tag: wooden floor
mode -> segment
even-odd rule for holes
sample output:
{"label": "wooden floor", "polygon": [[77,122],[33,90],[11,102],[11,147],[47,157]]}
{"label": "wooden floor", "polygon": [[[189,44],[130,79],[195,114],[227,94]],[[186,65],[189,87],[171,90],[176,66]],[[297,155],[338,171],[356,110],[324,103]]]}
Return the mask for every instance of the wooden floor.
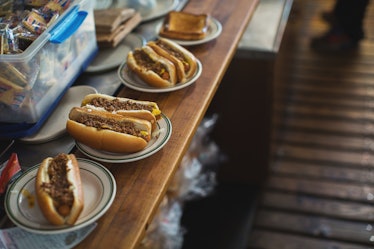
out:
{"label": "wooden floor", "polygon": [[309,48],[310,38],[326,30],[327,26],[320,18],[321,11],[329,9],[333,4],[333,0],[295,0],[279,53],[276,69],[272,159],[269,177],[262,194],[247,248],[280,249],[290,248],[295,249],[353,249],[374,248],[374,28],[374,2],[369,7],[365,21],[366,38],[362,42],[357,52],[341,54],[317,54]]}

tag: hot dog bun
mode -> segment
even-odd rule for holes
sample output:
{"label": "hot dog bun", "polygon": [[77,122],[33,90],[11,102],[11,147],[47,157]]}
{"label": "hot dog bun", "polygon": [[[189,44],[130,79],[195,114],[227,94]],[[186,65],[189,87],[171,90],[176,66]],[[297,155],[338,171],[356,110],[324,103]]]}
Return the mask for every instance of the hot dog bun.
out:
{"label": "hot dog bun", "polygon": [[127,64],[130,69],[140,78],[148,84],[152,86],[157,87],[163,88],[173,86],[177,83],[177,76],[175,67],[172,62],[157,54],[150,46],[144,46],[140,48],[136,48],[134,51],[130,51],[127,56]]}
{"label": "hot dog bun", "polygon": [[155,52],[169,60],[175,64],[176,70],[178,78],[178,83],[183,83],[190,78],[196,73],[197,67],[197,61],[194,55],[186,49],[178,44],[170,40],[164,38],[160,38],[157,40],[148,42],[147,45],[151,47]]}
{"label": "hot dog bun", "polygon": [[90,147],[100,150],[117,153],[131,153],[140,151],[146,147],[151,138],[152,126],[149,121],[107,112],[105,112],[93,109],[86,106],[81,107],[73,107],[70,112],[66,125],[67,132],[76,140]]}
{"label": "hot dog bun", "polygon": [[38,169],[36,177],[35,186],[36,196],[38,204],[43,214],[48,221],[55,225],[72,225],[75,223],[84,207],[84,199],[79,167],[76,159],[73,154],[60,154],[53,158],[49,157],[43,160]]}
{"label": "hot dog bun", "polygon": [[152,130],[156,129],[156,121],[161,118],[161,111],[158,106],[156,102],[136,100],[122,97],[114,97],[109,95],[97,93],[95,94],[90,94],[85,96],[82,101],[82,106],[86,106],[95,109],[103,111],[107,111],[113,113],[119,114],[124,116],[128,116],[148,120],[152,125]]}

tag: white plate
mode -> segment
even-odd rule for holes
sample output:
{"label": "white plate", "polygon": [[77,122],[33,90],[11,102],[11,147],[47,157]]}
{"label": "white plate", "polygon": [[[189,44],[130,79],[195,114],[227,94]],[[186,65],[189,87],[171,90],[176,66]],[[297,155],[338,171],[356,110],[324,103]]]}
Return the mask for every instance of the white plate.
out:
{"label": "white plate", "polygon": [[89,157],[99,161],[113,163],[120,163],[136,161],[150,156],[159,151],[168,141],[171,135],[172,131],[172,126],[170,120],[162,113],[162,119],[158,120],[156,130],[152,133],[152,138],[149,142],[146,148],[139,152],[126,154],[111,153],[94,149],[83,144],[78,142],[76,144],[79,150],[84,154]]}
{"label": "white plate", "polygon": [[33,135],[21,138],[20,141],[31,143],[42,143],[53,140],[60,136],[64,134],[66,126],[66,122],[69,113],[72,107],[76,106],[80,106],[83,98],[85,96],[92,93],[97,93],[96,89],[90,86],[85,86],[74,86],[68,89],[66,93],[58,104],[56,108],[50,116],[38,131]]}
{"label": "white plate", "polygon": [[[198,40],[182,40],[167,38],[181,45],[186,46],[198,45],[201,44],[206,43],[216,38],[221,34],[222,30],[222,26],[220,22],[216,19],[212,17],[210,17],[209,25],[208,28],[206,36],[202,39]],[[160,23],[157,28],[157,33],[159,33],[160,28],[161,30],[162,23]]]}
{"label": "white plate", "polygon": [[178,0],[155,0],[156,4],[156,5],[149,10],[145,9],[144,7],[140,6],[139,1],[133,0],[122,1],[124,0],[120,1],[117,1],[117,3],[112,5],[112,8],[124,7],[128,7],[133,8],[138,11],[141,15],[142,19],[142,22],[146,22],[163,16],[165,15],[176,8],[178,3]]}
{"label": "white plate", "polygon": [[111,0],[96,0],[95,2],[94,9],[106,9],[110,7],[111,6],[113,1]]}
{"label": "white plate", "polygon": [[128,52],[133,50],[138,47],[145,45],[146,41],[142,36],[130,33],[114,48],[101,48],[96,56],[87,68],[85,72],[95,72],[95,73],[104,71],[118,67],[127,57]]}
{"label": "white plate", "polygon": [[128,68],[126,62],[125,62],[119,67],[118,72],[119,77],[123,84],[132,89],[144,92],[151,92],[155,93],[168,92],[175,91],[186,87],[194,83],[200,76],[202,72],[202,66],[201,62],[197,59],[197,70],[194,76],[193,76],[184,83],[179,83],[171,87],[159,88],[151,86],[142,80],[132,71]]}
{"label": "white plate", "polygon": [[84,196],[84,208],[77,221],[74,226],[68,226],[64,225],[60,226],[50,224],[43,216],[37,203],[35,195],[35,178],[40,164],[34,166],[30,168],[19,177],[9,188],[5,196],[5,209],[10,220],[18,226],[28,231],[41,234],[55,234],[73,231],[91,224],[100,218],[110,207],[116,195],[116,184],[115,179],[108,169],[96,162],[81,158],[77,158],[79,164]]}

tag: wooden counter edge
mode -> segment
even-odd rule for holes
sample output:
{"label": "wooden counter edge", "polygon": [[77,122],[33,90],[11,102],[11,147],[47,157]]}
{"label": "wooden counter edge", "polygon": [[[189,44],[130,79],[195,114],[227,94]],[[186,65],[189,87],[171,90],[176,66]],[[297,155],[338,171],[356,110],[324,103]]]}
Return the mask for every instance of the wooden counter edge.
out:
{"label": "wooden counter edge", "polygon": [[[226,13],[227,2],[223,0],[210,0],[203,2],[190,0],[183,11],[196,12],[205,11],[210,13],[222,23],[223,29],[222,35],[216,39],[218,40],[211,43],[215,43],[225,49],[225,53],[221,51],[219,55],[223,62],[218,65],[214,55],[207,53],[208,49],[214,45],[208,44],[198,46],[191,49],[202,62],[205,67],[206,74],[199,80],[209,85],[209,88],[205,89],[207,94],[206,96],[200,96],[202,105],[201,109],[193,119],[193,125],[186,129],[188,133],[187,141],[180,142],[184,147],[179,149],[181,153],[172,160],[179,163],[183,157],[183,152],[186,151],[192,136],[196,130],[206,111],[224,75],[226,70],[232,59],[240,39],[257,5],[258,0],[249,1],[247,0],[236,0],[237,5],[230,2],[230,6],[236,12],[232,13]],[[148,207],[149,211],[147,215],[144,215],[143,220],[135,228],[134,234],[129,237],[125,237],[121,240],[121,244],[110,244],[104,245],[113,248],[124,248],[129,249],[137,247],[143,238],[147,226],[151,221],[159,204],[161,203],[164,192],[165,193],[169,183],[178,165],[173,165],[173,168],[162,185],[162,189],[158,189],[158,198],[152,201],[153,204]],[[82,242],[75,248],[91,248],[96,245],[102,247],[103,243],[99,245],[89,242],[97,236],[111,236],[97,233],[98,227]],[[215,72],[208,72],[210,65],[214,65]],[[100,219],[98,222],[100,227],[101,222]],[[193,90],[185,90],[187,92]],[[113,230],[120,229],[119,227]]]}

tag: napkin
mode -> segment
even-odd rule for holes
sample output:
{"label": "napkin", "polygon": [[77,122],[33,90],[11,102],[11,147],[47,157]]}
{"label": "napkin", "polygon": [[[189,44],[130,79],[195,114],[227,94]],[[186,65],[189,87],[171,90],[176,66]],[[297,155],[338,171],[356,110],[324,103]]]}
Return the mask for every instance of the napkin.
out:
{"label": "napkin", "polygon": [[14,177],[21,171],[21,167],[19,163],[17,154],[13,152],[10,158],[7,162],[5,166],[1,171],[0,180],[0,194],[4,194],[8,185],[8,184],[12,179]]}

